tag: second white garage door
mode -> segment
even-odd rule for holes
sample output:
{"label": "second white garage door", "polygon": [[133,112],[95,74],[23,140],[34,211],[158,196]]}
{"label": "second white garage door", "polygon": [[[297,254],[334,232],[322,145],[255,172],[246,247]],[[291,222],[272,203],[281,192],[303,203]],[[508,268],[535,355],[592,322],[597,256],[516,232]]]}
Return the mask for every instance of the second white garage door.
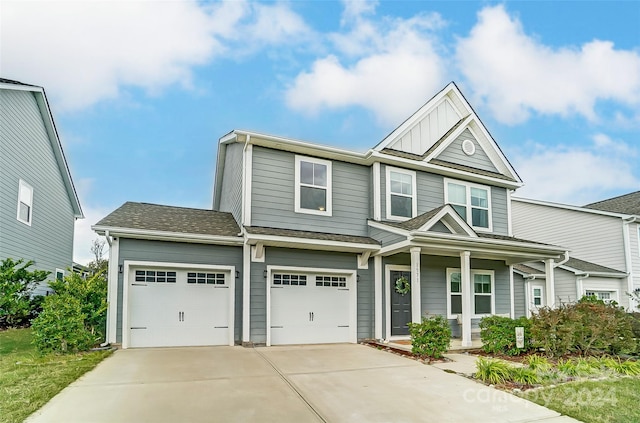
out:
{"label": "second white garage door", "polygon": [[324,274],[319,272],[297,273],[282,271],[272,271],[270,275],[270,312],[270,345],[356,342],[355,326],[355,302],[353,277],[348,275]]}
{"label": "second white garage door", "polygon": [[128,318],[129,334],[128,347],[202,346],[207,345],[227,345],[233,342],[232,313],[232,291],[230,281],[230,272],[224,269],[137,267],[129,270],[129,314]]}

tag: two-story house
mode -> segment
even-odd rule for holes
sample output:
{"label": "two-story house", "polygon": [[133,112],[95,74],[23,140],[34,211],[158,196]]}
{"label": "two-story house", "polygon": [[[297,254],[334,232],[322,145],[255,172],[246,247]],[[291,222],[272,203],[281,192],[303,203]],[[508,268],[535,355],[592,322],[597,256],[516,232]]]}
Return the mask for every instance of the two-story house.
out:
{"label": "two-story house", "polygon": [[108,341],[127,347],[172,345],[259,344],[267,345],[346,342],[372,338],[384,340],[408,337],[407,322],[418,322],[425,314],[445,315],[464,346],[470,346],[472,330],[482,316],[497,314],[515,315],[512,265],[537,260],[545,261],[547,279],[553,281],[553,264],[564,256],[564,248],[515,238],[511,234],[510,194],[523,183],[456,85],[451,83],[377,145],[363,153],[236,129],[219,141],[212,211],[127,202],[93,227],[110,241]]}
{"label": "two-story house", "polygon": [[[46,96],[43,88],[11,80],[0,78],[0,259],[12,258],[35,261],[33,269],[49,271],[53,277],[61,278],[73,264],[73,244],[75,220],[83,217],[82,211]],[[35,294],[45,294],[48,289],[45,284],[35,289]]]}
{"label": "two-story house", "polygon": [[[513,224],[514,234],[541,242],[553,243],[565,246],[571,250],[571,259],[556,268],[554,290],[548,303],[544,294],[537,298],[545,288],[541,286],[545,276],[537,275],[542,268],[539,263],[528,263],[529,269],[516,267],[515,288],[524,301],[517,301],[517,314],[529,314],[534,307],[577,301],[584,295],[592,295],[607,301],[615,301],[625,308],[634,309],[637,305],[626,295],[640,288],[640,191],[605,200],[581,207],[513,197],[512,202]],[[518,308],[520,304],[526,304],[527,310]]]}

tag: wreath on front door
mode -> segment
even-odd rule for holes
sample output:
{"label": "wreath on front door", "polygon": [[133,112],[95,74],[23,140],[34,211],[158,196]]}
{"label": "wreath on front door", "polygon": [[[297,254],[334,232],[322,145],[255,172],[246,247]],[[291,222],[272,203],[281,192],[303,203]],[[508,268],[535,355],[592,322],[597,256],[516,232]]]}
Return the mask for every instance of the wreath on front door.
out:
{"label": "wreath on front door", "polygon": [[410,282],[406,277],[402,276],[395,281],[395,291],[400,294],[404,295],[410,292],[411,286]]}

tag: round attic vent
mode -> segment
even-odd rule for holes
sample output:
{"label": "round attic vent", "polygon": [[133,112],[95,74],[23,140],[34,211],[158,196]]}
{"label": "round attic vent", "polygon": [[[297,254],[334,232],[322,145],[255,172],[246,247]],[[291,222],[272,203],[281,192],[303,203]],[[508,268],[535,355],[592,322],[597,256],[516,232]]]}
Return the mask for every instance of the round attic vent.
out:
{"label": "round attic vent", "polygon": [[474,142],[471,140],[467,139],[462,142],[462,149],[465,154],[469,156],[473,155],[475,153],[476,149]]}

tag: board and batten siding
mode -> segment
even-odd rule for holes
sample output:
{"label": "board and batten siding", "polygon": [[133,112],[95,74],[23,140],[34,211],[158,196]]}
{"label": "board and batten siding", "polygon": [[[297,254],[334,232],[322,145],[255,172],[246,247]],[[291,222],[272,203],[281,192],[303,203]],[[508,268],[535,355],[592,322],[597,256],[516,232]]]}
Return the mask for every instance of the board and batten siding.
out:
{"label": "board and batten siding", "polygon": [[341,269],[352,271],[356,270],[359,277],[357,284],[357,339],[367,339],[373,337],[374,296],[373,281],[373,259],[370,260],[369,269],[357,269],[357,255],[350,253],[302,250],[282,248],[269,247],[265,249],[265,262],[251,262],[251,299],[250,322],[250,339],[253,344],[266,344],[266,289],[271,283],[265,279],[267,266],[278,266],[316,268]]}
{"label": "board and batten siding", "polygon": [[225,146],[225,157],[220,199],[219,211],[228,212],[232,214],[239,225],[241,225],[242,213],[242,187],[243,151],[244,144],[238,143],[232,143]]}
{"label": "board and batten siding", "polygon": [[[31,260],[36,261],[32,269],[51,271],[50,280],[54,278],[56,268],[66,270],[72,266],[73,254],[73,242],[75,218],[71,200],[66,189],[54,152],[34,95],[28,91],[0,90],[0,199],[0,259],[9,258]],[[17,220],[17,209],[19,185],[20,178],[33,187],[32,218],[31,227]],[[46,285],[41,285],[35,290],[35,294],[44,294],[47,290]]]}
{"label": "board and batten siding", "polygon": [[367,224],[370,208],[370,195],[371,171],[370,167],[332,160],[332,216],[325,216],[295,212],[295,154],[278,150],[255,146],[253,150],[252,191],[252,226],[257,226],[332,233],[339,233],[348,235],[367,236],[368,231]]}
{"label": "board and batten siding", "polygon": [[[193,264],[196,269],[198,265],[209,265],[234,266],[238,276],[230,275],[235,278],[235,292],[234,335],[236,342],[241,341],[242,315],[242,269],[242,247],[158,241],[119,238],[119,265],[124,265],[124,261],[136,261],[159,262]],[[118,277],[116,341],[121,344],[123,331],[122,324],[123,298],[124,274],[119,272]]]}
{"label": "board and batten siding", "polygon": [[514,236],[520,238],[561,246],[569,249],[572,257],[588,261],[621,271],[626,272],[624,245],[621,219],[614,217],[538,204],[534,204],[513,199],[512,204],[512,215]]}
{"label": "board and batten siding", "polygon": [[[465,129],[445,150],[436,157],[437,159],[452,163],[492,172],[500,173],[494,165],[489,157],[473,135],[469,129]],[[466,140],[472,141],[475,147],[475,153],[472,155],[465,154],[462,149],[462,143]]]}

